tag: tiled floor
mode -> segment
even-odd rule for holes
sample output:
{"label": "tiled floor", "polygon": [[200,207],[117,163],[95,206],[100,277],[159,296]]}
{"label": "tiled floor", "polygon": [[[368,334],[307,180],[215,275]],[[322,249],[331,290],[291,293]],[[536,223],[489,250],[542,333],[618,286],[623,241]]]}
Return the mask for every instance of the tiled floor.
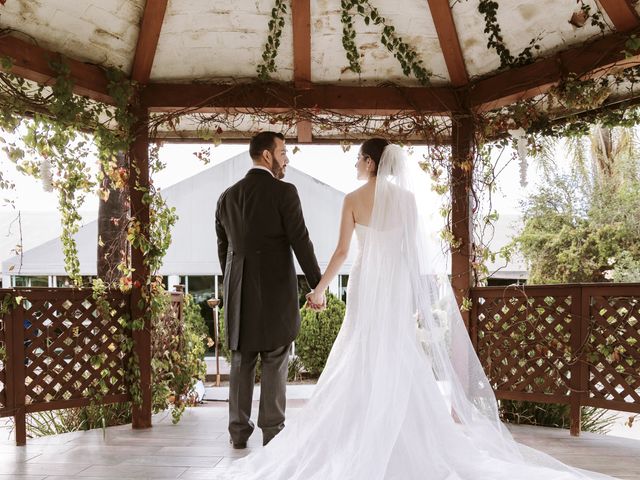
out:
{"label": "tiled floor", "polygon": [[[162,414],[154,417],[154,428],[135,432],[128,426],[113,427],[103,431],[80,432],[28,440],[27,447],[15,447],[5,434],[0,441],[0,479],[30,480],[93,479],[210,479],[236,457],[244,455],[253,448],[260,448],[260,435],[257,431],[249,441],[249,449],[242,451],[233,450],[228,443],[226,431],[227,417],[227,404],[223,402],[209,402],[202,406],[188,410],[179,424],[172,426],[170,416]],[[585,433],[580,438],[573,438],[564,430],[520,426],[511,428],[515,437],[523,443],[546,452],[569,464],[614,475],[620,478],[640,480],[640,441]],[[291,400],[289,404],[288,415],[293,416],[305,400]]]}

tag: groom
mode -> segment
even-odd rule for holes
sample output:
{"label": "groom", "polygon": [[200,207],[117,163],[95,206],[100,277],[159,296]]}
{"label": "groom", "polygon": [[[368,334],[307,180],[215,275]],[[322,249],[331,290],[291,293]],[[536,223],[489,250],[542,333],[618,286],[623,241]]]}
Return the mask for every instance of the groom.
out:
{"label": "groom", "polygon": [[257,358],[261,357],[262,371],[258,424],[262,430],[264,446],[284,428],[286,397],[285,393],[290,345],[297,335],[300,325],[297,278],[292,255],[292,249],[310,285],[316,286],[322,277],[305,224],[298,194],[294,185],[282,181],[288,162],[283,134],[267,131],[255,135],[250,141],[250,155],[254,164],[244,178],[226,190],[219,198],[216,211],[216,229],[219,259],[224,278],[224,301],[227,341],[232,353],[229,396],[229,431],[233,448],[242,449],[255,428],[250,416]]}

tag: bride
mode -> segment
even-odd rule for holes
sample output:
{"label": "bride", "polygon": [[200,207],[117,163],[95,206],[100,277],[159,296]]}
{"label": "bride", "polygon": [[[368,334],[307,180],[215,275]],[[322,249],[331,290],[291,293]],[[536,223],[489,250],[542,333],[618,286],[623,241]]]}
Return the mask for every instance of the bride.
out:
{"label": "bride", "polygon": [[337,248],[316,290],[308,295],[309,304],[322,304],[324,292],[346,257],[354,230],[359,250],[348,283],[348,305],[343,324],[323,372],[308,403],[267,446],[234,463],[222,478],[265,480],[516,480],[605,479],[603,475],[571,468],[542,453],[516,443],[499,419],[495,396],[472,347],[446,275],[444,258],[435,231],[437,209],[427,176],[415,162],[409,162],[401,148],[381,138],[371,138],[361,145],[356,166],[358,177],[367,183],[345,197]]}

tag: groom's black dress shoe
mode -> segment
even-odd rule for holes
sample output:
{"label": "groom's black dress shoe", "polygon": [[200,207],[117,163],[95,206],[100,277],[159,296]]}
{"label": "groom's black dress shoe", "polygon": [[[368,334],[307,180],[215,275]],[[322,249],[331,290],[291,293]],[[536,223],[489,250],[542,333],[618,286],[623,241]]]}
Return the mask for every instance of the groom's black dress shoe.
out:
{"label": "groom's black dress shoe", "polygon": [[231,439],[230,438],[230,442],[232,445],[233,449],[245,449],[247,446],[246,440],[245,442],[235,442]]}

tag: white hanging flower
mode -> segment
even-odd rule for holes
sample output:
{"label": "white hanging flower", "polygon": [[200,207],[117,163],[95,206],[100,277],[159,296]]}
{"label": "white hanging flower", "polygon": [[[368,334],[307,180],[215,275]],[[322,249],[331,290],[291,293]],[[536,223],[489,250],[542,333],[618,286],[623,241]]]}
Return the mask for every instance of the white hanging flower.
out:
{"label": "white hanging flower", "polygon": [[49,159],[45,157],[42,161],[40,167],[40,175],[44,191],[49,192],[53,190],[52,184],[53,178],[51,170],[51,165]]}
{"label": "white hanging flower", "polygon": [[520,185],[525,188],[527,184],[527,149],[528,143],[525,130],[522,128],[517,128],[519,129],[508,130],[509,135],[516,140],[517,144],[517,150],[519,159],[520,175]]}

